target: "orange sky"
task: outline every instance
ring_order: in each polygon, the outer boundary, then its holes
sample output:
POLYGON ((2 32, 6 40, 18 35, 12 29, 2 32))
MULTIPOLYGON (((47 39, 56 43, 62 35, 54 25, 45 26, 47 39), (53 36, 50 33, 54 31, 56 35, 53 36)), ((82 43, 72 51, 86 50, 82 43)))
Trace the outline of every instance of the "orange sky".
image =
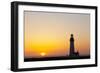
POLYGON ((78 50, 80 55, 89 55, 90 53, 90 15, 88 14, 79 14, 65 13, 61 13, 45 12, 38 12, 26 11, 24 12, 25 18, 25 23, 24 21, 25 25, 25 30, 24 28, 25 32, 24 34, 25 36, 24 43, 25 53, 25 57, 29 58, 32 57, 43 57, 41 56, 50 57, 61 56, 65 56, 69 54, 69 44, 70 34, 73 33, 74 35, 75 42, 75 46, 76 50, 78 50))

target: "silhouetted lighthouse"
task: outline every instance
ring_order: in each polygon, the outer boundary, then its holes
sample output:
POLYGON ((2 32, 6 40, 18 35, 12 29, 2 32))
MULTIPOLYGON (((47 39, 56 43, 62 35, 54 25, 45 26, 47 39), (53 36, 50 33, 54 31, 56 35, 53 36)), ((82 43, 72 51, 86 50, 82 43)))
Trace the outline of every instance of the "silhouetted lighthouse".
POLYGON ((79 56, 78 50, 77 52, 75 52, 74 43, 74 39, 73 34, 71 34, 70 41, 70 52, 69 56, 73 57, 74 56, 79 56))
POLYGON ((70 43, 70 55, 71 57, 74 53, 74 41, 73 34, 71 34, 70 43))

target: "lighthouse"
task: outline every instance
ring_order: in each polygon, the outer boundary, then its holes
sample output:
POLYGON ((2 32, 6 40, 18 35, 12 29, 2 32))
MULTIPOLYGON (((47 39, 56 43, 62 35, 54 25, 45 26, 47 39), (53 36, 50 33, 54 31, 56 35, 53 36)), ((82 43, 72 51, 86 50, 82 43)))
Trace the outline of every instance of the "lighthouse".
POLYGON ((71 34, 70 41, 70 52, 69 56, 74 57, 79 56, 78 50, 76 53, 75 50, 74 43, 74 39, 73 34, 71 34))

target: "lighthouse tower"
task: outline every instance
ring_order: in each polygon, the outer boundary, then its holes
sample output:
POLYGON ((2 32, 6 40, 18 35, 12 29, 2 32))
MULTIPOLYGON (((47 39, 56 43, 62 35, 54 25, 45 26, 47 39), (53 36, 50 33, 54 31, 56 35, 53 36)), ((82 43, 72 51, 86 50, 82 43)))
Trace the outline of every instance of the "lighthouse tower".
POLYGON ((78 56, 79 56, 79 53, 77 52, 75 52, 74 42, 74 38, 72 33, 70 39, 70 52, 69 56, 73 57, 78 56))

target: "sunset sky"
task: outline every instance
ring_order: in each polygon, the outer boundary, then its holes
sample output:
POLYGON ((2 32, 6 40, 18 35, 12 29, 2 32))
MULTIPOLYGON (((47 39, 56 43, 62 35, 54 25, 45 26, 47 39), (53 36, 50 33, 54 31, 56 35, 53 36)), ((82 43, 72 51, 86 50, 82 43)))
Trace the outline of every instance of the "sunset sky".
POLYGON ((89 55, 90 53, 90 16, 89 14, 85 14, 63 13, 46 12, 36 12, 28 11, 24 11, 24 21, 25 25, 24 32, 24 47, 25 51, 24 52, 25 58, 29 58, 44 57, 52 57, 61 56, 65 56, 69 55, 69 50, 70 44, 69 40, 70 38, 70 34, 74 34, 75 44, 75 50, 79 51, 79 55, 89 55))

